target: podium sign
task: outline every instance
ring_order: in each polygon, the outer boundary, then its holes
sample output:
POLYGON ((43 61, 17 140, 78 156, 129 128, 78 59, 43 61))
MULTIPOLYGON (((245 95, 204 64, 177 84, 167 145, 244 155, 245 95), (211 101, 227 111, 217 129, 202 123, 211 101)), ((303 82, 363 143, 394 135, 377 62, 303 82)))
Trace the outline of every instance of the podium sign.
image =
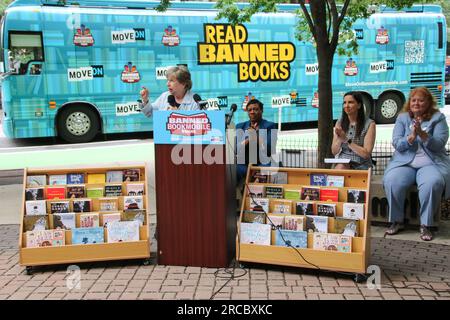
POLYGON ((225 128, 225 113, 221 111, 181 111, 159 111, 154 113, 155 171, 155 183, 157 207, 157 224, 158 264, 171 265, 205 267, 228 267, 235 254, 236 220, 235 171, 234 165, 226 162, 233 153, 232 147, 233 143, 228 143, 225 128))

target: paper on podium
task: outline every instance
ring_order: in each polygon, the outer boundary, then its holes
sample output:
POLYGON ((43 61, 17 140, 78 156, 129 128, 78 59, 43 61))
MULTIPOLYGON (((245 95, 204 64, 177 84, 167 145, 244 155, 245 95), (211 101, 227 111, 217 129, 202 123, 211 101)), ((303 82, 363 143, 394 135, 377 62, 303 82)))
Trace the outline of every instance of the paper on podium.
POLYGON ((350 159, 338 158, 325 158, 324 161, 326 163, 332 163, 336 164, 341 163, 350 163, 350 159))

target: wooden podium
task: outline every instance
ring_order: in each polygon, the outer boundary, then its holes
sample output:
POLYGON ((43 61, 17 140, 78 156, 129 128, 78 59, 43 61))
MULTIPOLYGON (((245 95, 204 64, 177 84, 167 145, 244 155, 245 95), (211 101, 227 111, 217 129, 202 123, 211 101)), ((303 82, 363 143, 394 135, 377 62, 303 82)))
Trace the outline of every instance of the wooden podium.
POLYGON ((235 176, 233 154, 234 137, 227 137, 225 127, 225 113, 221 111, 180 111, 159 111, 154 113, 155 168, 155 184, 156 191, 158 264, 165 265, 208 267, 228 267, 235 253, 236 219, 235 176))

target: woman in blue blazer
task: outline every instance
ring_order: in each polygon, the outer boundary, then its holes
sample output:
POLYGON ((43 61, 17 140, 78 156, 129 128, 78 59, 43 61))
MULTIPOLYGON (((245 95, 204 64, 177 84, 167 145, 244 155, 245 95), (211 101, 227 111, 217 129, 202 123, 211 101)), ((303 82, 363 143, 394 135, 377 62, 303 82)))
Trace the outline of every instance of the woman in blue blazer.
POLYGON ((419 193, 421 226, 420 227, 420 238, 425 241, 431 241, 433 236, 429 228, 433 223, 432 219, 439 207, 442 196, 450 197, 450 160, 446 153, 445 147, 449 136, 449 131, 445 116, 437 110, 435 99, 427 88, 421 87, 412 90, 402 112, 397 118, 393 132, 393 145, 395 151, 391 160, 385 171, 383 183, 389 204, 389 219, 391 225, 386 232, 389 236, 397 233, 403 228, 405 196, 409 187, 416 182, 419 193))

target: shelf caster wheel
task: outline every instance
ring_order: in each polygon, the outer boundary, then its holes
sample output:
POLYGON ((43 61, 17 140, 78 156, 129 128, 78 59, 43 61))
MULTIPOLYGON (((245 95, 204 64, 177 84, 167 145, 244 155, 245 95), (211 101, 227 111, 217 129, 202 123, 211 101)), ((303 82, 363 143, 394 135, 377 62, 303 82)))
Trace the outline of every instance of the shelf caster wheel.
POLYGON ((367 279, 365 275, 361 274, 355 274, 354 279, 355 282, 358 283, 362 283, 367 279))
POLYGON ((144 266, 150 265, 150 259, 144 259, 142 263, 143 263, 144 266))
POLYGON ((26 266, 26 274, 28 275, 32 275, 33 271, 31 266, 26 266))

